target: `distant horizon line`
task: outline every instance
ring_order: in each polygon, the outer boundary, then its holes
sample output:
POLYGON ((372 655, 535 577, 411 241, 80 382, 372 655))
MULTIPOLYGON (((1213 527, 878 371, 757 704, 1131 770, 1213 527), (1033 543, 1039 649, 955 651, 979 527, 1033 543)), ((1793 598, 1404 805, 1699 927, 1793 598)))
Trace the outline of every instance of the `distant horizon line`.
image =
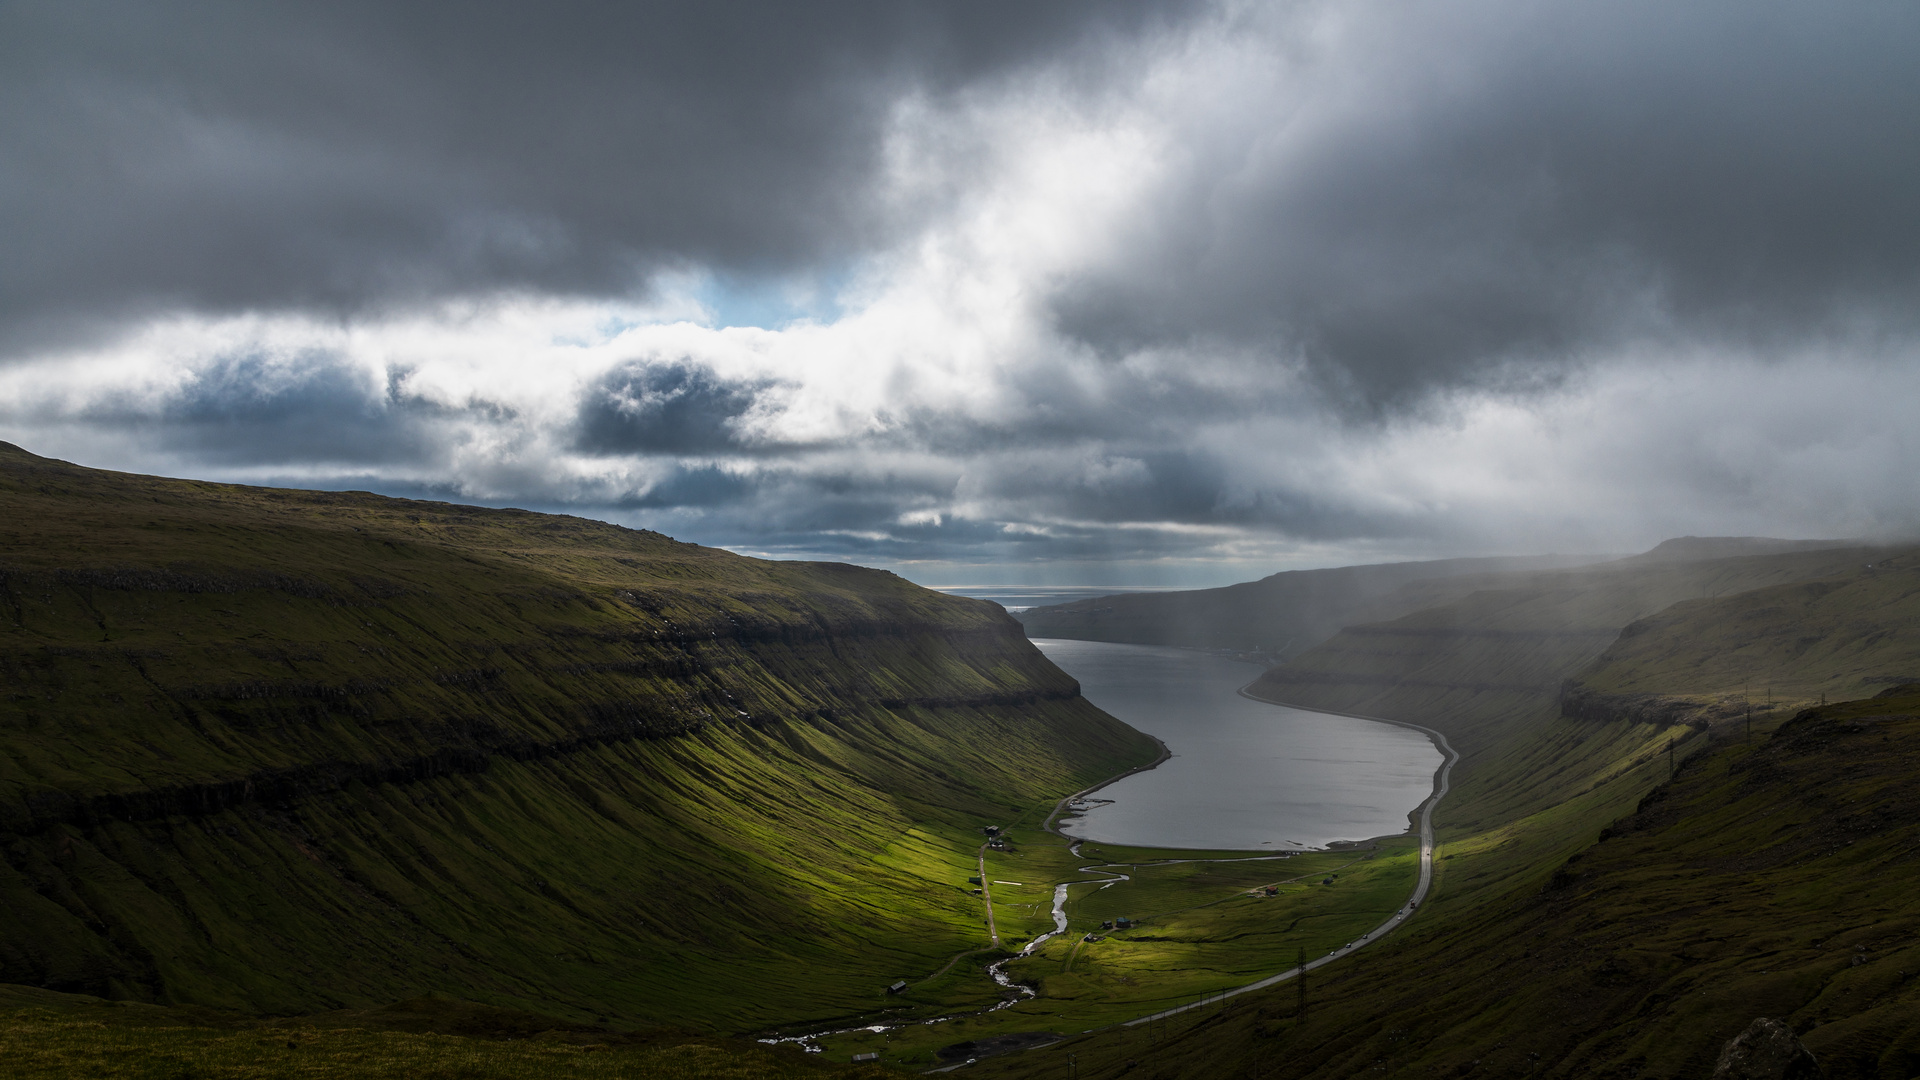
POLYGON ((1198 588, 1214 588, 1220 586, 1165 585, 1119 585, 1100 584, 1096 585, 923 585, 922 587, 940 591, 946 591, 960 589, 1014 589, 1036 591, 1055 589, 1085 589, 1114 588, 1140 590, 1188 590, 1198 588))

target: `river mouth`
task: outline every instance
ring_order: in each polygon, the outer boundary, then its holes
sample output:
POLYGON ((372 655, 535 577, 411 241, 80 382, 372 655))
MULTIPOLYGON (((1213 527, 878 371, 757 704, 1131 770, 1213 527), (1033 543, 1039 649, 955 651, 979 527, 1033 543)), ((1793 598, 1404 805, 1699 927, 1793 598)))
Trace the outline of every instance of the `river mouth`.
POLYGON ((1428 797, 1442 756, 1425 734, 1395 725, 1277 706, 1243 697, 1237 691, 1260 673, 1259 667, 1194 650, 1057 639, 1034 639, 1034 644, 1081 684, 1083 696, 1106 712, 1165 742, 1173 756, 1155 768, 1126 776, 1082 797, 1059 822, 1060 832, 1075 839, 1146 848, 1276 852, 1325 849, 1340 843, 1407 833, 1412 812, 1428 797))

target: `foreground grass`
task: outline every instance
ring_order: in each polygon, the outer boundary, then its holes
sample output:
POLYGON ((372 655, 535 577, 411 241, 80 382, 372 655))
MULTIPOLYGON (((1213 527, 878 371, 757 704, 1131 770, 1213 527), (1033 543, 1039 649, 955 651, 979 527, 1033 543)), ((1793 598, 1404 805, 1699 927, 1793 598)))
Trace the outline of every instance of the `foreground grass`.
POLYGON ((22 1080, 83 1077, 105 1080, 363 1080, 388 1077, 415 1080, 520 1080, 626 1078, 653 1080, 780 1080, 835 1077, 870 1080, 893 1074, 880 1068, 838 1066, 795 1050, 673 1033, 634 1035, 558 1023, 547 1018, 444 1001, 423 1000, 365 1013, 268 1021, 0 987, 0 1077, 22 1080))

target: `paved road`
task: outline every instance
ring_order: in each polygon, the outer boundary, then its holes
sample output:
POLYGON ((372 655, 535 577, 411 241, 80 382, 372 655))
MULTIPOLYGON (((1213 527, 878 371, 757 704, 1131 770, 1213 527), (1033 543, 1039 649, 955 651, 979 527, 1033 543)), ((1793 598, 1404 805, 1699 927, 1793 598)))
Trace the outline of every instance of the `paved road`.
POLYGON ((997 949, 1002 945, 995 924, 991 891, 991 886, 985 868, 984 855, 988 845, 984 842, 977 851, 981 891, 985 904, 987 925, 989 932, 991 945, 997 949))
MULTIPOLYGON (((1220 1002, 1229 997, 1270 987, 1294 979, 1303 973, 1332 963, 1378 940, 1407 920, 1426 897, 1431 886, 1434 848, 1432 810, 1449 791, 1450 770, 1460 757, 1441 732, 1419 725, 1356 714, 1331 713, 1392 724, 1420 731, 1428 735, 1445 756, 1445 761, 1436 772, 1434 790, 1419 810, 1421 861, 1418 882, 1408 901, 1389 918, 1351 943, 1320 957, 1276 975, 1250 984, 1209 995, 1202 1001, 1165 1010, 1125 1022, 1125 1026, 1135 1026, 1220 1002)), ((1305 707, 1256 697, 1242 689, 1242 696, 1292 708, 1305 707)))

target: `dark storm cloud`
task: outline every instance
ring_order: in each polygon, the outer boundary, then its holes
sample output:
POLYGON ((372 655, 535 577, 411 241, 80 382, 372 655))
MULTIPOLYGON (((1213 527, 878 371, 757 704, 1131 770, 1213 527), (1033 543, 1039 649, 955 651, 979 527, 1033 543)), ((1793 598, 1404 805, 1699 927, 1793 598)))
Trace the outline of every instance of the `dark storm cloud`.
POLYGON ((737 504, 748 500, 755 493, 756 485, 752 478, 723 470, 711 465, 687 467, 678 467, 666 478, 656 483, 643 495, 621 504, 621 508, 645 510, 658 508, 689 507, 699 508, 737 504))
POLYGON ((741 448, 744 444, 736 423, 752 405, 763 384, 729 382, 703 368, 686 361, 675 363, 632 362, 611 370, 589 387, 581 403, 577 423, 576 449, 595 455, 639 453, 698 454, 741 448))
POLYGON ((1482 377, 1509 362, 1548 363, 1647 334, 1682 333, 1749 345, 1868 324, 1910 335, 1920 301, 1920 8, 1911 4, 1643 3, 1349 5, 1355 27, 1291 54, 1300 69, 1274 101, 1235 103, 1224 132, 1197 125, 1188 146, 1197 164, 1139 222, 1125 261, 1065 284, 1056 305, 1063 329, 1114 351, 1173 341, 1252 343, 1309 359, 1333 386, 1369 403, 1406 399, 1435 384, 1482 377))
POLYGON ((0 236, 0 324, 19 338, 34 319, 145 309, 354 308, 500 287, 601 294, 630 292, 648 269, 689 263, 755 273, 860 252, 889 233, 868 191, 888 110, 909 91, 937 93, 1158 21, 1164 3, 848 0, 646 4, 85 2, 7 4, 0 23, 0 236))
POLYGON ((243 352, 214 359, 160 401, 139 397, 110 397, 75 417, 86 425, 105 431, 136 429, 149 432, 156 449, 193 454, 213 462, 282 465, 325 463, 405 464, 422 462, 432 456, 434 436, 422 428, 422 410, 369 377, 367 370, 319 349, 292 356, 272 356, 243 352))
POLYGON ((1897 409, 1920 389, 1920 8, 1910 4, 1463 0, 692 3, 588 6, 370 2, 97 4, 0 5, 0 437, 97 465, 382 490, 597 514, 752 551, 874 559, 1051 560, 1246 558, 1302 546, 1408 555, 1599 544, 1618 550, 1678 532, 1851 532, 1912 525, 1920 442, 1897 409))

